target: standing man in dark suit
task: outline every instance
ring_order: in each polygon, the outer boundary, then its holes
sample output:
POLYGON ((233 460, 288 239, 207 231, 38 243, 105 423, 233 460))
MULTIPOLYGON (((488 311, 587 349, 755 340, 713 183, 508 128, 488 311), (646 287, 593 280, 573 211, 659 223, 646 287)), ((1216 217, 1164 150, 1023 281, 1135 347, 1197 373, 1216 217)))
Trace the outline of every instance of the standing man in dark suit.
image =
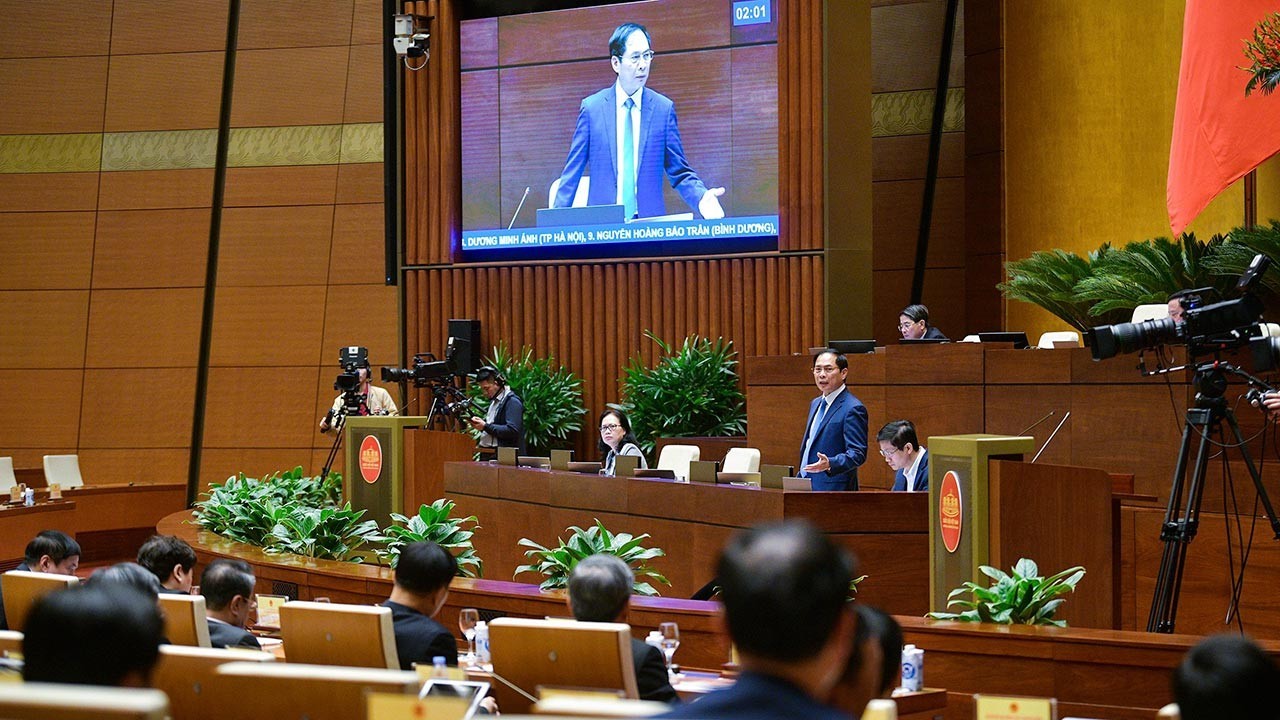
POLYGON ((786 718, 829 720, 850 717, 827 703, 835 684, 844 673, 852 651, 856 620, 846 600, 855 565, 849 555, 807 523, 795 521, 758 526, 735 534, 721 555, 717 567, 722 590, 723 614, 729 635, 738 650, 742 672, 734 685, 676 709, 664 717, 709 720, 772 720, 786 718))
POLYGON ((893 491, 927 491, 929 483, 929 469, 928 450, 920 446, 914 424, 907 420, 889 422, 878 432, 877 437, 880 453, 890 468, 896 471, 893 491))
POLYGON ((435 542, 423 541, 404 544, 401 548, 395 571, 394 584, 390 597, 381 604, 391 609, 398 657, 402 670, 412 670, 415 663, 431 666, 435 657, 443 657, 448 666, 458 666, 457 640, 450 631, 434 619, 446 601, 451 581, 457 573, 456 559, 446 550, 435 542))
POLYGON ((215 648, 240 648, 261 649, 257 638, 245 629, 256 604, 254 596, 254 587, 256 580, 251 567, 243 561, 223 558, 215 560, 206 567, 201 577, 200 590, 205 599, 211 645, 215 648))
POLYGON ((725 216, 718 199, 725 192, 723 187, 708 189, 686 161, 672 100, 646 87, 654 57, 647 30, 641 25, 627 22, 616 29, 609 42, 610 64, 618 78, 613 85, 582 100, 576 127, 553 207, 570 207, 585 169, 589 171, 588 205, 623 204, 627 219, 666 215, 662 186, 663 171, 681 197, 705 219, 718 219, 725 216))
MULTIPOLYGON (((584 558, 573 567, 568 583, 568 605, 576 620, 586 622, 605 622, 626 623, 635 576, 627 564, 616 556, 597 554, 584 558)), ((672 703, 679 701, 677 692, 671 687, 662 651, 633 637, 630 643, 640 699, 672 703)))
POLYGON ((867 449, 868 417, 864 404, 845 388, 848 364, 845 355, 829 348, 815 356, 813 368, 814 381, 822 395, 812 401, 802 445, 801 476, 809 478, 814 491, 858 490, 857 468, 865 461, 867 449))
POLYGON ((496 447, 516 447, 519 455, 527 454, 523 428, 523 417, 524 409, 522 401, 508 386, 504 377, 493 366, 483 366, 476 371, 476 379, 486 397, 490 402, 485 418, 473 417, 469 421, 473 429, 482 433, 478 445, 483 453, 496 452, 496 447))

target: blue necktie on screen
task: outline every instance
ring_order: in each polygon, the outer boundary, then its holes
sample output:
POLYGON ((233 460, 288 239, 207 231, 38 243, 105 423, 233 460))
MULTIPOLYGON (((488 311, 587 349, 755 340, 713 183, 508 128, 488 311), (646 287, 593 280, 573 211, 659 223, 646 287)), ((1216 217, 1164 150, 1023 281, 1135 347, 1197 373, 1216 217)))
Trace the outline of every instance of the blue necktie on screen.
POLYGON ((625 120, 623 140, 623 158, 621 176, 622 197, 626 219, 634 218, 637 213, 637 206, 635 182, 634 132, 632 110, 635 105, 634 99, 627 97, 623 104, 625 111, 625 120))
MULTIPOLYGON (((801 468, 808 464, 808 458, 817 432, 821 424, 827 410, 828 403, 823 397, 819 402, 819 407, 815 413, 808 432, 808 437, 805 446, 801 461, 801 468)), ((808 473, 802 470, 800 474, 803 477, 807 477, 808 473)))

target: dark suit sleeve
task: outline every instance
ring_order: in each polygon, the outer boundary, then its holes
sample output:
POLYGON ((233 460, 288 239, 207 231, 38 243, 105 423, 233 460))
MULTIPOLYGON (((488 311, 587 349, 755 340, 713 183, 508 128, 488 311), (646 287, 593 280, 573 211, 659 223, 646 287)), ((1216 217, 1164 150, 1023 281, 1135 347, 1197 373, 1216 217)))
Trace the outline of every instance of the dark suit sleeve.
POLYGON ((699 203, 707 189, 695 171, 690 167, 683 148, 674 104, 668 114, 666 125, 666 149, 664 157, 664 168, 670 180, 671 185, 691 208, 697 211, 699 203))
POLYGON ((927 491, 929 488, 929 455, 926 450, 924 456, 921 460, 917 475, 915 482, 915 489, 919 491, 927 491))
POLYGON ((867 438, 868 416, 865 406, 855 402, 854 406, 850 408, 843 418, 842 429, 844 452, 829 456, 830 467, 829 474, 840 474, 854 470, 865 462, 867 449, 867 438))
POLYGON ((560 185, 553 203, 553 207, 561 208, 570 207, 589 158, 590 136, 590 120, 588 107, 585 100, 581 103, 576 126, 564 168, 560 177, 560 185))
POLYGON ((522 447, 521 439, 523 435, 523 404, 520 398, 512 392, 505 402, 499 417, 495 418, 495 422, 486 425, 484 431, 494 436, 498 441, 499 445, 507 447, 522 447))
POLYGON ((645 644, 646 650, 641 661, 637 663, 635 669, 640 699, 670 703, 679 701, 678 695, 669 682, 668 674, 661 652, 658 648, 645 644))
POLYGON ((245 631, 242 637, 236 642, 235 647, 238 647, 261 650, 261 645, 257 638, 249 632, 245 631))
POLYGON ((457 667, 458 660, 457 640, 452 634, 445 632, 434 635, 427 648, 426 660, 429 664, 435 656, 443 656, 448 666, 457 667))

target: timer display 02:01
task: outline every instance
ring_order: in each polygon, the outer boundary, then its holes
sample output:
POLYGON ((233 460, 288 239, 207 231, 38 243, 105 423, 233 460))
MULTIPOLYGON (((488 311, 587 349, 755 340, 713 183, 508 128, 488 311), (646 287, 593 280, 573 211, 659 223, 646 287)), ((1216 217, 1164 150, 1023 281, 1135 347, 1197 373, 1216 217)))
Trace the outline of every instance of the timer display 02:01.
POLYGON ((745 0, 740 2, 733 2, 733 25, 735 26, 771 23, 771 0, 745 0))

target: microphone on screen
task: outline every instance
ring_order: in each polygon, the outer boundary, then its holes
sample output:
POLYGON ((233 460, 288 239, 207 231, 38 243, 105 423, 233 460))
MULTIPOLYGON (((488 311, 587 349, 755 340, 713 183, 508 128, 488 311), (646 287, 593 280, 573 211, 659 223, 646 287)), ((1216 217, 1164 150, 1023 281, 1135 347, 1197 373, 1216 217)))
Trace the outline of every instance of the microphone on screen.
POLYGON ((508 226, 507 230, 511 229, 531 190, 531 186, 526 186, 520 202, 508 226))

